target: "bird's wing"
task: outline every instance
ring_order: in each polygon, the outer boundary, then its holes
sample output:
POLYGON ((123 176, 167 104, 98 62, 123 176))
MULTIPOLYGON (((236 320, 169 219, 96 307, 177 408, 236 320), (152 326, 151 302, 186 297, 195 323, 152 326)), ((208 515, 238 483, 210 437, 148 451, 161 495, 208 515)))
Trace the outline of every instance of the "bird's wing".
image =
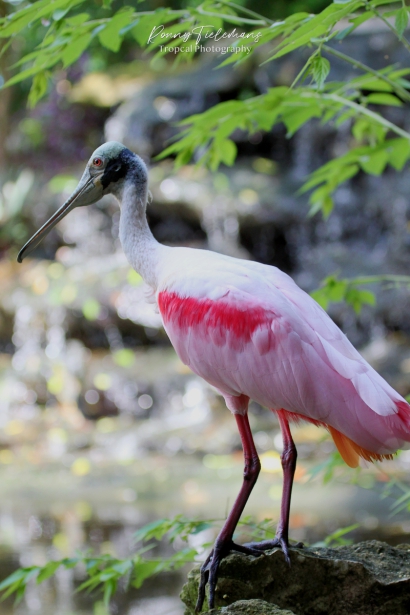
POLYGON ((398 414, 398 403, 408 404, 373 369, 354 348, 340 330, 314 300, 303 291, 285 274, 274 268, 209 253, 200 259, 195 251, 190 251, 190 262, 184 261, 184 267, 170 267, 159 288, 158 303, 165 327, 181 359, 200 375, 227 395, 245 394, 268 407, 279 408, 328 424, 368 450, 387 452, 397 449, 403 440, 410 440, 409 427, 390 420, 398 414))
POLYGON ((314 334, 317 339, 315 345, 317 352, 324 351, 327 363, 341 376, 351 381, 357 392, 366 404, 378 414, 384 416, 397 413, 396 401, 405 401, 367 362, 360 354, 322 308, 308 295, 297 286, 290 277, 276 269, 274 273, 275 285, 291 303, 304 323, 314 334))

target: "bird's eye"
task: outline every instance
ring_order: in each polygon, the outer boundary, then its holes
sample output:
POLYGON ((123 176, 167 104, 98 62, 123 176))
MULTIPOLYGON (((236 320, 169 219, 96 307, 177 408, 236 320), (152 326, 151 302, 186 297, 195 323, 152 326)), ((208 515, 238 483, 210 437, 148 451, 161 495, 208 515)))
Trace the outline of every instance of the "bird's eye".
POLYGON ((97 167, 101 167, 103 164, 103 160, 101 158, 97 157, 93 159, 93 165, 97 167))

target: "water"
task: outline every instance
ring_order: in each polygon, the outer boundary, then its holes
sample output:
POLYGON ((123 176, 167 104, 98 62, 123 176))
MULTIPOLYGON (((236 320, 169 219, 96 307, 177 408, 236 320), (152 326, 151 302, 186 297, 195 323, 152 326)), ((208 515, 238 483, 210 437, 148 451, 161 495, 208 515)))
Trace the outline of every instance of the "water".
MULTIPOLYGON (((89 549, 127 557, 135 548, 133 534, 141 526, 155 519, 182 514, 190 518, 223 520, 240 487, 243 461, 234 421, 213 390, 195 376, 183 370, 171 351, 151 349, 137 352, 135 366, 141 367, 138 378, 145 379, 147 375, 142 366, 157 366, 151 380, 162 384, 150 389, 153 402, 150 419, 126 415, 86 422, 69 404, 59 409, 50 408, 22 425, 15 423, 8 427, 9 448, 0 450, 0 541, 3 546, 0 561, 0 573, 3 578, 16 567, 38 564, 89 549), (13 454, 13 461, 3 454, 6 449, 13 454)), ((355 539, 382 537, 392 543, 403 542, 410 528, 407 514, 390 519, 391 499, 379 499, 387 477, 381 469, 370 468, 361 472, 353 485, 354 470, 336 470, 336 480, 324 486, 319 479, 309 480, 310 469, 328 458, 334 447, 316 427, 306 425, 293 429, 299 455, 291 515, 291 536, 296 540, 318 542, 337 529, 358 522, 361 527, 351 535, 355 539)), ((262 460, 263 470, 244 513, 258 520, 278 517, 281 488, 279 428, 272 414, 253 405, 251 421, 262 460)), ((40 586, 32 583, 22 603, 13 609, 10 600, 3 607, 5 615, 59 614, 64 615, 104 615, 103 605, 92 606, 99 596, 73 592, 82 580, 81 571, 62 571, 54 579, 40 586)), ((141 590, 119 591, 109 612, 125 614, 179 615, 183 612, 178 595, 189 567, 148 582, 141 590)), ((401 476, 410 463, 405 454, 401 461, 383 463, 386 472, 401 476)), ((155 551, 161 556, 170 556, 174 548, 165 541, 155 551)), ((212 542, 216 531, 209 531, 198 540, 212 542)), ((103 363, 104 357, 99 351, 92 360, 103 363)))

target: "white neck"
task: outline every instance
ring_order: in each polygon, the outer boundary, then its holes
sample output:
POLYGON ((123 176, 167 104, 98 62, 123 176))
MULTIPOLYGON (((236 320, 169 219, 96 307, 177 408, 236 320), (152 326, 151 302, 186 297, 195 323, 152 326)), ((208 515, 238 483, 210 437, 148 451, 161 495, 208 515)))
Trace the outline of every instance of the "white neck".
POLYGON ((130 264, 142 277, 147 284, 155 291, 157 287, 157 268, 163 252, 171 249, 158 243, 151 233, 146 217, 147 183, 137 184, 131 181, 125 181, 120 195, 116 195, 121 205, 119 236, 125 254, 130 264))

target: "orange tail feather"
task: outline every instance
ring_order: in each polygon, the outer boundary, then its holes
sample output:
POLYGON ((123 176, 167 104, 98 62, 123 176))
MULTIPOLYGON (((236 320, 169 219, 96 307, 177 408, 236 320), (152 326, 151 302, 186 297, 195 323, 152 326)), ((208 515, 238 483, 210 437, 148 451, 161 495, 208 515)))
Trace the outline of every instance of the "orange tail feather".
POLYGON ((378 454, 363 448, 346 436, 337 430, 330 426, 327 426, 336 446, 344 461, 351 467, 358 467, 359 457, 361 457, 367 461, 372 462, 376 460, 381 461, 384 459, 393 459, 393 454, 378 454))

